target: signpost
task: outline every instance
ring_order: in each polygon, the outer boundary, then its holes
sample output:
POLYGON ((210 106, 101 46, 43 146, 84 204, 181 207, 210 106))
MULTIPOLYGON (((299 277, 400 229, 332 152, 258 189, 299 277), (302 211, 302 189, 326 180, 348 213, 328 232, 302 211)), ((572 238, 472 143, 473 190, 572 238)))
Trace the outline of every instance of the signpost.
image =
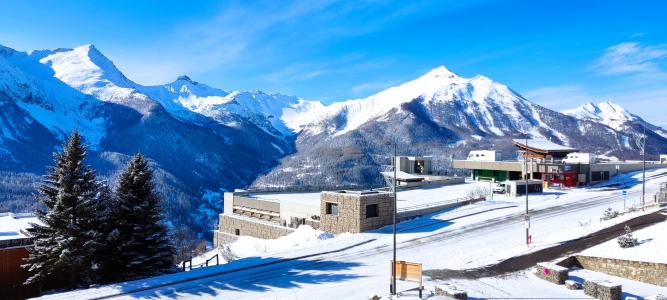
POLYGON ((624 212, 626 209, 626 203, 627 195, 627 193, 628 195, 627 190, 623 190, 622 193, 624 197, 624 212))
MULTIPOLYGON (((392 282, 396 283, 395 280, 418 282, 419 284, 418 290, 420 299, 422 296, 423 285, 422 280, 422 264, 403 261, 392 261, 391 266, 393 272, 394 270, 396 275, 394 278, 392 275, 392 282)), ((394 286, 394 290, 396 289, 394 286)))

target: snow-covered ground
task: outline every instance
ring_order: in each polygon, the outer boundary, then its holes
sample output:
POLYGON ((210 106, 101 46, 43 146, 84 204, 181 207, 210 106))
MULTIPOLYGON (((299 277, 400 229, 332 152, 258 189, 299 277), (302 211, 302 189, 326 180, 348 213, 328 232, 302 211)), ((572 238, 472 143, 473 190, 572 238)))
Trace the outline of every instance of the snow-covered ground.
MULTIPOLYGON (((482 190, 487 193, 493 188, 492 183, 484 182, 469 181, 464 184, 456 185, 429 187, 430 188, 401 190, 397 192, 397 207, 400 209, 429 203, 453 200, 457 198, 464 198, 471 192, 477 190, 482 190)), ((303 205, 311 205, 320 207, 320 193, 256 193, 249 196, 303 205)), ((507 198, 503 195, 496 195, 496 197, 507 198)))
POLYGON ((615 239, 601 244, 583 251, 582 255, 607 258, 611 258, 650 262, 667 263, 667 222, 662 222, 655 225, 633 232, 633 236, 638 239, 639 245, 628 248, 621 248, 615 239))
MULTIPOLYGON (((389 280, 389 263, 392 253, 391 226, 376 231, 358 234, 347 234, 318 238, 321 233, 314 230, 301 229, 295 236, 273 241, 242 239, 229 247, 238 258, 227 264, 142 280, 47 296, 54 299, 77 298, 83 299, 111 295, 129 299, 148 298, 306 299, 319 298, 362 299, 373 293, 386 296, 389 280)), ((493 200, 456 208, 400 223, 397 237, 398 259, 423 263, 424 269, 467 269, 486 265, 572 239, 650 211, 629 213, 605 222, 599 219, 607 207, 622 211, 624 199, 620 190, 612 188, 591 188, 587 189, 547 190, 544 194, 530 196, 531 232, 535 243, 526 248, 523 217, 525 198, 497 197, 493 200)), ((520 272, 500 278, 485 278, 468 284, 460 283, 471 289, 470 297, 500 296, 513 297, 557 296, 572 297, 574 293, 546 282, 532 280, 532 275, 520 272)), ((626 206, 637 204, 641 193, 640 174, 626 174, 629 184, 626 206)), ((647 196, 657 192, 659 182, 667 181, 667 169, 648 171, 647 196)), ((400 283, 397 287, 407 295, 414 292, 406 291, 415 287, 414 283, 400 283)), ((425 285, 432 288, 434 283, 426 277, 425 285)))

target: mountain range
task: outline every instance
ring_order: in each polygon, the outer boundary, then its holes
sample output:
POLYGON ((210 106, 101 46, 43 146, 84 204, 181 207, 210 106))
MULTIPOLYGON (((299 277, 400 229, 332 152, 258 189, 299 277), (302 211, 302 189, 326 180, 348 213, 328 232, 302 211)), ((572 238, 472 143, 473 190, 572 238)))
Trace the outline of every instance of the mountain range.
MULTIPOLYGON (((528 136, 547 139, 608 157, 636 158, 640 133, 647 129, 647 153, 652 157, 667 151, 667 132, 612 103, 588 104, 561 113, 535 104, 506 86, 481 75, 466 79, 443 67, 438 67, 416 79, 365 98, 325 104, 292 96, 254 91, 224 91, 180 75, 174 82, 146 87, 129 79, 92 44, 70 49, 41 50, 22 52, 0 45, 0 177, 0 188, 13 177, 25 179, 27 174, 43 174, 63 140, 72 130, 79 130, 89 146, 89 162, 104 177, 112 180, 133 153, 140 152, 150 158, 157 175, 156 184, 167 198, 166 209, 171 223, 201 232, 208 230, 221 209, 220 192, 237 188, 285 188, 318 189, 336 186, 371 186, 383 184, 379 172, 389 161, 388 154, 395 143, 402 155, 433 155, 436 168, 445 172, 456 172, 450 168, 451 159, 464 158, 470 149, 493 147, 504 151, 507 159, 514 156, 509 138, 528 136)), ((35 204, 32 196, 26 195, 25 199, 0 202, 0 209, 26 209, 35 204)))

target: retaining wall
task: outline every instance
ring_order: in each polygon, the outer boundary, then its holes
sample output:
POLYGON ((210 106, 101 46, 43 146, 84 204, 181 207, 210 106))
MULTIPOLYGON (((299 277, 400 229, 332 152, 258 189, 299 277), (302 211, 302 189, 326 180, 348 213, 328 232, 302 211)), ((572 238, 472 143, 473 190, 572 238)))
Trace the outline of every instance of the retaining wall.
POLYGON ((634 280, 656 285, 667 287, 667 264, 661 263, 644 262, 607 258, 593 257, 589 256, 577 255, 574 257, 577 264, 585 269, 634 280))
MULTIPOLYGON (((294 231, 294 229, 267 222, 252 218, 242 217, 243 216, 221 214, 219 217, 219 232, 231 235, 237 235, 235 230, 239 229, 239 235, 251 236, 264 239, 274 239, 288 234, 294 231)), ((217 239, 220 243, 222 240, 222 236, 218 235, 217 239)))

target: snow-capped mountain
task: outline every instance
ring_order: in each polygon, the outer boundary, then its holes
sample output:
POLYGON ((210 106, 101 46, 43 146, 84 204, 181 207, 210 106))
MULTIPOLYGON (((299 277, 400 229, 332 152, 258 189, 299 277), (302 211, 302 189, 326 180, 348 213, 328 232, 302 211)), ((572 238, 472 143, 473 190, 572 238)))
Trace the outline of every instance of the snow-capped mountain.
MULTIPOLYGON (((550 110, 529 101, 506 86, 483 76, 464 78, 440 66, 416 79, 365 98, 338 102, 327 105, 290 96, 253 91, 229 91, 209 86, 184 76, 164 85, 144 86, 129 79, 105 56, 91 44, 75 48, 23 52, 0 46, 0 171, 42 173, 52 160, 52 153, 72 130, 80 130, 90 148, 89 162, 104 175, 110 176, 118 172, 130 155, 139 151, 151 159, 158 174, 158 184, 168 196, 168 210, 171 222, 200 230, 208 227, 221 208, 220 203, 210 197, 214 191, 248 187, 297 186, 327 189, 334 185, 374 185, 383 182, 379 176, 380 166, 388 163, 386 141, 396 142, 402 154, 435 155, 436 168, 449 171, 450 159, 464 157, 470 149, 491 147, 513 151, 508 138, 522 136, 543 137, 584 150, 624 158, 636 154, 637 143, 633 138, 641 119, 635 116, 621 128, 607 122, 610 118, 575 117, 550 110)), ((667 150, 667 138, 654 133, 646 151, 652 155, 667 150)))
POLYGON ((562 111, 562 113, 581 119, 597 122, 608 126, 619 131, 626 131, 629 127, 636 126, 646 126, 647 130, 653 131, 666 138, 667 138, 667 131, 666 131, 660 127, 650 124, 638 116, 631 113, 621 106, 611 102, 607 101, 596 104, 589 102, 574 109, 562 111))
MULTIPOLYGON (((315 105, 304 113, 312 119, 291 125, 294 131, 298 128, 303 130, 296 140, 296 153, 282 160, 281 165, 258 179, 253 185, 260 186, 323 185, 347 185, 361 183, 382 185, 382 178, 378 175, 381 165, 388 164, 386 141, 396 141, 402 154, 419 155, 433 155, 441 170, 447 170, 450 158, 464 158, 471 149, 494 148, 504 150, 506 158, 513 157, 514 149, 508 141, 510 137, 522 137, 528 135, 532 137, 544 138, 586 151, 618 157, 630 157, 637 154, 636 133, 641 129, 634 126, 615 129, 597 119, 579 118, 553 111, 531 102, 504 85, 480 75, 470 78, 461 77, 443 67, 439 67, 412 81, 388 89, 366 98, 340 102, 325 106, 315 105)), ((667 139, 658 135, 653 135, 647 151, 654 154, 667 150, 667 139)))
POLYGON ((250 121, 271 135, 284 139, 295 134, 281 119, 283 109, 293 106, 302 101, 296 97, 277 94, 267 94, 260 91, 244 92, 234 91, 230 92, 215 88, 192 80, 187 76, 183 75, 178 77, 176 81, 163 85, 138 87, 142 92, 161 103, 169 112, 181 118, 197 122, 202 122, 200 116, 204 116, 225 125, 235 127, 243 120, 250 121))
MULTIPOLYGON (((307 129, 314 134, 325 132, 335 135, 341 135, 354 130, 371 120, 382 120, 389 113, 419 98, 420 105, 433 108, 455 106, 456 111, 446 111, 447 114, 455 113, 459 114, 458 125, 475 128, 476 133, 484 135, 503 135, 534 130, 536 135, 540 135, 538 128, 556 135, 557 133, 542 123, 529 101, 510 90, 507 86, 497 83, 486 77, 479 75, 472 78, 463 78, 441 66, 412 81, 386 90, 366 98, 339 102, 322 108, 305 111, 314 118, 305 124, 296 124, 290 126, 307 129), (327 124, 326 120, 337 120, 332 124, 327 124), (323 128, 323 124, 331 125, 323 128)), ((428 109, 434 119, 446 118, 442 111, 428 109)))
POLYGON ((146 92, 154 88, 141 86, 125 77, 108 59, 91 44, 76 48, 21 52, 5 47, 0 48, 0 171, 43 173, 52 160, 52 154, 71 131, 79 130, 90 147, 89 162, 103 175, 112 175, 120 170, 125 162, 133 153, 140 151, 153 161, 161 189, 170 195, 168 206, 171 222, 200 229, 208 228, 210 219, 214 218, 219 210, 219 201, 202 201, 201 197, 209 191, 227 190, 248 185, 259 174, 276 165, 279 159, 292 151, 291 141, 270 134, 251 120, 238 117, 238 122, 231 126, 193 112, 206 122, 197 123, 181 119, 161 105, 164 99, 154 99, 146 92))

